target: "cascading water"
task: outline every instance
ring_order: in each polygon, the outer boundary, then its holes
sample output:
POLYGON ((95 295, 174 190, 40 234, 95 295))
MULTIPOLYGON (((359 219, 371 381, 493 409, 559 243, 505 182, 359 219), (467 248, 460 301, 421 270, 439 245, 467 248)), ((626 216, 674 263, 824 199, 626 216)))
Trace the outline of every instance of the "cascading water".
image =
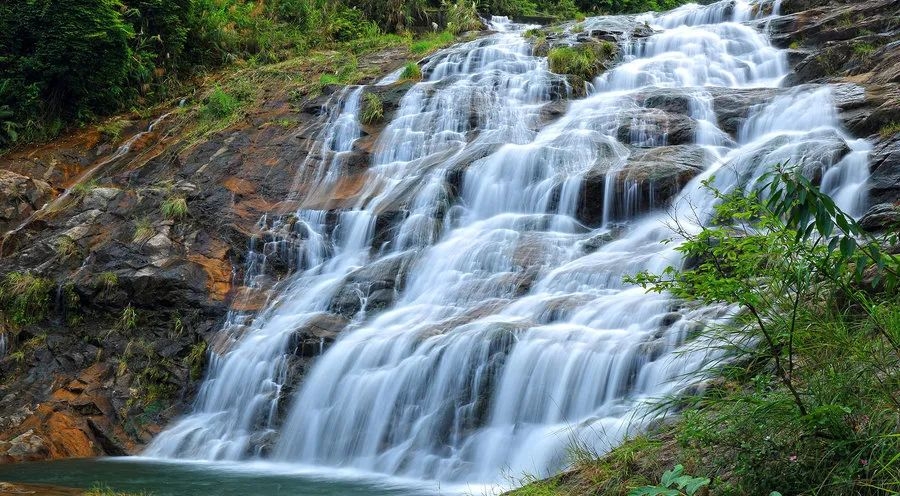
MULTIPOLYGON (((305 233, 296 272, 270 304, 213 364, 193 413, 159 436, 147 451, 151 456, 239 460, 274 436, 274 450, 264 455, 276 461, 352 468, 420 478, 493 483, 504 471, 542 473, 562 467, 565 446, 574 438, 601 451, 615 445, 655 399, 684 389, 721 357, 711 345, 688 337, 700 324, 728 318, 730 308, 681 307, 673 299, 624 284, 623 277, 643 270, 658 271, 680 262, 665 221, 672 215, 688 224, 702 223, 714 200, 698 183, 714 174, 719 189, 748 188, 772 164, 788 161, 821 178, 822 186, 846 211, 861 213, 868 170, 868 143, 848 137, 839 124, 827 86, 775 90, 788 69, 784 54, 770 45, 757 17, 778 4, 756 5, 740 0, 704 6, 690 5, 661 16, 587 19, 587 31, 611 23, 652 24, 658 32, 643 40, 621 37, 622 63, 595 80, 590 96, 570 104, 562 117, 544 126, 542 112, 566 87, 520 35, 525 27, 504 24, 497 34, 440 52, 424 65, 425 81, 411 87, 380 139, 363 188, 350 205, 336 213, 301 207, 295 217, 305 233), (392 265, 402 259, 403 280, 392 303, 380 312, 367 312, 365 303, 341 337, 315 362, 280 425, 276 418, 289 340, 297 329, 330 310, 330 302, 352 276, 369 268, 392 265), (661 98, 683 103, 693 125, 691 143, 672 145, 700 163, 678 164, 703 170, 670 201, 659 202, 641 188, 655 179, 634 172, 636 160, 673 139, 659 109, 648 103, 661 98), (757 91, 760 101, 731 134, 720 127, 713 105, 723 91, 757 91), (378 216, 401 211, 388 236, 375 237, 378 216), (585 207, 602 203, 598 218, 585 219, 585 207), (583 196, 598 181, 604 198, 583 196), (627 119, 630 132, 618 132, 627 119)), ((304 203, 331 191, 344 169, 340 158, 360 135, 356 119, 362 88, 350 88, 333 105, 323 132, 327 156, 304 203)))

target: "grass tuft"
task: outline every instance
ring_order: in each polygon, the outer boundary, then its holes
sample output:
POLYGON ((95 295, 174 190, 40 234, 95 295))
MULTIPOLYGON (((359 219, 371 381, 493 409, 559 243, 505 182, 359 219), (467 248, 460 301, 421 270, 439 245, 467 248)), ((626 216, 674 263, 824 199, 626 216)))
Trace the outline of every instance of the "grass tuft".
POLYGON ((373 93, 366 93, 363 100, 363 103, 360 115, 361 122, 366 125, 376 124, 382 121, 384 117, 384 111, 383 104, 379 96, 373 93))
POLYGON ((179 220, 185 217, 188 213, 188 208, 186 200, 180 197, 170 197, 164 201, 161 207, 161 211, 164 217, 171 220, 179 220))
POLYGON ((417 63, 413 62, 410 62, 405 65, 400 77, 401 80, 409 80, 416 81, 422 79, 422 74, 421 69, 417 63))

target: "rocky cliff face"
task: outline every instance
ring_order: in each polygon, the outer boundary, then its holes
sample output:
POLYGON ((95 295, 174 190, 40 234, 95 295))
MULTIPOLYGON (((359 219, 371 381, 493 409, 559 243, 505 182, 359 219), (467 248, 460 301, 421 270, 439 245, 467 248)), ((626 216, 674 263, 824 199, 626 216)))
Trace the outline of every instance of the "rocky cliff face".
MULTIPOLYGON (((301 198, 327 210, 350 205, 363 187, 366 168, 384 122, 389 122, 409 83, 368 87, 383 104, 384 118, 369 125, 348 158, 346 173, 325 198, 307 199, 304 169, 317 170, 316 142, 330 101, 341 88, 328 87, 318 96, 286 94, 275 81, 267 84, 264 101, 224 130, 199 137, 190 132, 194 115, 177 110, 156 120, 137 119, 127 124, 120 140, 93 130, 74 133, 51 144, 13 152, 0 159, 0 232, 7 232, 0 246, 0 269, 9 303, 0 328, 8 344, 0 362, 0 462, 135 453, 194 397, 208 347, 219 350, 229 338, 218 333, 228 311, 251 314, 267 302, 280 277, 292 269, 293 260, 279 257, 279 247, 297 238, 288 214, 301 198), (257 289, 243 287, 245 263, 257 252, 267 253, 267 265, 257 289)), ((837 96, 842 119, 851 132, 874 142, 870 210, 865 224, 877 230, 897 218, 895 203, 900 195, 900 5, 890 0, 851 1, 783 0, 782 15, 769 25, 778 43, 791 51, 791 84, 841 83, 837 96)), ((617 134, 622 142, 636 149, 614 186, 637 190, 634 210, 659 207, 701 170, 709 157, 691 142, 697 127, 680 90, 657 90, 636 97, 659 112, 650 120, 622 115, 617 134)), ((296 332, 293 374, 302 374, 306 366, 365 305, 368 312, 387 305, 404 285, 405 260, 401 256, 354 272, 331 304, 331 314, 296 332)), ((772 97, 772 89, 716 92, 712 108, 722 129, 735 134, 749 108, 772 97)), ((587 225, 596 225, 609 172, 599 167, 585 182, 579 217, 587 225)), ((400 203, 382 211, 375 230, 387 230, 405 207, 400 203)), ((566 91, 560 90, 559 98, 543 111, 548 123, 564 112, 566 91)), ((601 43, 617 36, 614 30, 581 34, 579 43, 601 43)), ((368 62, 391 70, 400 60, 386 52, 368 62)), ((459 171, 447 179, 451 195, 463 174, 459 171)))

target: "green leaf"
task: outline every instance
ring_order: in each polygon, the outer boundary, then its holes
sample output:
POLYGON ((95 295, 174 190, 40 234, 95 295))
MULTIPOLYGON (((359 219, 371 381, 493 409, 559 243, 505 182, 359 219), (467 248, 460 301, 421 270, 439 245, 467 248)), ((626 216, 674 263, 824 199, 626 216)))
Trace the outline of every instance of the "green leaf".
POLYGON ((661 482, 662 486, 667 487, 671 487, 678 477, 680 477, 683 473, 684 469, 683 465, 679 464, 672 469, 665 472, 662 477, 661 482))
POLYGON ((844 236, 840 242, 840 250, 841 254, 844 258, 849 259, 854 253, 856 249, 856 242, 852 237, 848 236, 844 236))
POLYGON ((700 488, 704 487, 709 485, 711 481, 709 478, 703 478, 693 477, 681 488, 690 496, 695 495, 700 488))

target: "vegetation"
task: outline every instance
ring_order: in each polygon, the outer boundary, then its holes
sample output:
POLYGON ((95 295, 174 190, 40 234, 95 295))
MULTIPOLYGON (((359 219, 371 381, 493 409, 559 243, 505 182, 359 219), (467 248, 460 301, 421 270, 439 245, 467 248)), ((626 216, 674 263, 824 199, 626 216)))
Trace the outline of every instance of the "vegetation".
POLYGON ((701 490, 709 485, 711 481, 707 478, 693 477, 684 473, 684 467, 681 465, 677 465, 671 470, 667 470, 662 476, 660 483, 657 485, 640 487, 634 489, 629 492, 629 496, 693 496, 701 490))
POLYGON ((202 377, 203 367, 205 359, 207 347, 207 343, 204 341, 200 341, 191 347, 189 354, 184 358, 184 364, 189 367, 192 379, 197 380, 202 377))
POLYGON ((70 237, 62 234, 56 241, 55 249, 58 257, 64 261, 69 259, 78 254, 80 250, 76 242, 70 237))
POLYGON ((145 217, 135 220, 135 228, 132 241, 135 243, 142 243, 153 237, 155 233, 152 223, 149 218, 145 217))
POLYGON ((662 469, 678 464, 704 480, 708 477, 710 494, 823 494, 828 495, 893 494, 900 490, 900 311, 895 290, 900 282, 900 262, 880 247, 897 245, 896 231, 884 238, 872 238, 803 176, 782 166, 766 177, 763 188, 750 193, 717 191, 709 181, 706 186, 719 200, 711 226, 699 231, 676 225, 682 243, 678 248, 692 264, 685 270, 667 269, 663 275, 644 273, 631 279, 652 291, 666 291, 684 300, 737 305, 743 310, 730 325, 705 330, 734 357, 702 395, 675 398, 663 406, 683 412, 677 422, 629 442, 603 458, 575 460, 573 473, 563 478, 539 482, 553 494, 624 494, 636 489, 661 491, 632 494, 688 494, 670 476, 654 487, 662 469), (630 464, 621 464, 622 452, 640 452, 630 464))
POLYGON ((161 211, 164 217, 171 220, 179 220, 185 217, 188 213, 188 208, 186 200, 181 197, 173 197, 168 198, 161 204, 161 211))
POLYGON ((84 493, 84 496, 149 496, 149 493, 137 493, 119 492, 114 490, 108 486, 97 483, 89 490, 84 493))
POLYGON ((106 271, 97 275, 95 282, 97 288, 103 291, 108 291, 114 289, 118 284, 118 277, 116 273, 111 271, 106 271))
POLYGON ((119 328, 124 331, 132 331, 137 328, 138 318, 137 312, 131 304, 128 304, 122 311, 119 321, 119 328))
POLYGON ((78 198, 82 198, 86 196, 91 192, 99 186, 96 180, 87 181, 75 184, 71 189, 71 193, 74 197, 78 198))
POLYGON ((883 139, 888 139, 900 133, 900 122, 892 122, 882 127, 879 131, 879 136, 883 139))
POLYGON ((51 294, 55 286, 52 281, 27 272, 11 272, 0 283, 0 323, 5 327, 16 329, 36 323, 46 318, 50 310, 51 294))
POLYGON ((410 62, 405 65, 400 77, 401 80, 419 80, 422 78, 422 74, 421 69, 417 63, 410 62))
POLYGON ((368 125, 375 124, 381 121, 384 116, 384 111, 383 104, 379 96, 373 93, 366 93, 363 99, 363 103, 360 115, 361 123, 368 125))
POLYGON ((589 81, 600 72, 605 69, 607 62, 615 55, 616 45, 610 42, 603 42, 580 45, 575 47, 559 47, 549 50, 548 58, 550 69, 553 73, 574 75, 585 81, 589 81))
MULTIPOLYGON (((0 3, 0 143, 0 150, 19 143, 51 139, 68 126, 82 124, 119 111, 150 106, 186 93, 189 80, 228 65, 251 67, 280 63, 292 58, 309 56, 315 48, 337 49, 348 55, 391 45, 409 44, 413 54, 423 54, 452 41, 455 34, 481 28, 479 15, 549 15, 560 19, 583 18, 583 13, 614 13, 666 9, 685 2, 679 0, 276 0, 265 2, 244 0, 78 0, 59 5, 49 0, 0 3), (429 28, 440 19, 442 32, 426 34, 421 41, 412 42, 411 29, 429 28)), ((224 118, 238 110, 240 99, 220 89, 212 93, 206 103, 208 115, 224 118)), ((128 121, 116 119, 100 126, 101 134, 116 141, 128 121)))

